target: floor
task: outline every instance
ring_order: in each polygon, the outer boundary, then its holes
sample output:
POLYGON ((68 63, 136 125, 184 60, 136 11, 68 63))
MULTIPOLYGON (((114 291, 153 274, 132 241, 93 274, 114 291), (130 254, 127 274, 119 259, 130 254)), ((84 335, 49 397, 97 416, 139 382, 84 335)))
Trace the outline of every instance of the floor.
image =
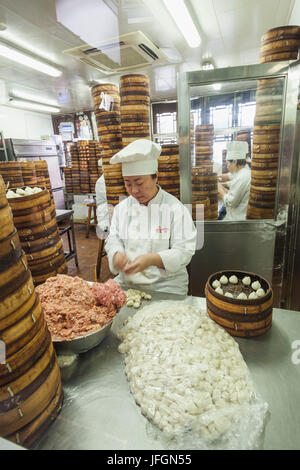
MULTIPOLYGON (((78 260, 78 267, 76 267, 75 260, 74 258, 68 261, 68 265, 69 275, 74 276, 78 276, 88 281, 95 281, 95 266, 97 262, 98 247, 99 241, 96 235, 95 228, 91 226, 89 236, 90 237, 86 238, 86 228, 84 224, 80 224, 74 223, 75 232, 75 236, 78 260)), ((110 278, 113 277, 108 266, 107 258, 106 256, 102 258, 100 276, 98 281, 104 282, 110 278)), ((65 250, 68 250, 68 241, 67 236, 65 233, 62 237, 65 250)))

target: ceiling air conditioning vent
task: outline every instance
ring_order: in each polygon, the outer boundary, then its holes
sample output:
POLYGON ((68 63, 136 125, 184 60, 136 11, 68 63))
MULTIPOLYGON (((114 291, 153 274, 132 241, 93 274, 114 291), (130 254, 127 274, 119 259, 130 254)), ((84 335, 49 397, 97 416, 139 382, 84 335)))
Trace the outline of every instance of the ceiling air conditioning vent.
POLYGON ((107 74, 121 72, 158 63, 163 63, 167 62, 167 58, 152 41, 147 38, 142 32, 138 32, 130 33, 119 37, 119 41, 115 39, 109 42, 104 43, 96 47, 86 44, 70 49, 63 51, 68 54, 91 66, 96 68, 107 74))

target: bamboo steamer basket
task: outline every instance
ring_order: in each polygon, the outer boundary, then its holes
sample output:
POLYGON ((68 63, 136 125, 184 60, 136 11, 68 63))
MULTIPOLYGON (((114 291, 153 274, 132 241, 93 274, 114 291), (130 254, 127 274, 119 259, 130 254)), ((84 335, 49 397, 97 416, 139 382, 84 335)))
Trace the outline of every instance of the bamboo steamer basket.
POLYGON ((279 142, 274 144, 273 143, 269 144, 253 144, 253 153, 279 153, 279 142))
POLYGON ((274 209, 260 209, 256 208, 249 204, 247 208, 247 214, 246 218, 249 219, 274 219, 274 209))
POLYGON ((33 287, 32 278, 31 279, 31 294, 26 298, 25 302, 19 301, 17 296, 18 292, 17 291, 12 294, 14 296, 16 307, 14 306, 10 312, 3 314, 3 311, 0 320, 0 332, 8 328, 17 322, 26 315, 26 313, 34 307, 36 300, 36 295, 35 291, 33 287))
MULTIPOLYGON (((49 367, 47 375, 40 375, 36 380, 32 380, 26 383, 24 376, 32 378, 31 368, 36 366, 38 360, 50 346, 53 348, 50 335, 39 299, 34 288, 30 271, 27 264, 25 255, 22 251, 16 228, 8 238, 0 240, 0 258, 2 262, 5 257, 7 262, 0 270, 0 339, 6 344, 6 364, 0 364, 0 436, 9 436, 35 419, 46 408, 50 405, 61 384, 60 375, 55 355, 52 359, 51 371, 49 367)), ((27 432, 27 437, 30 441, 37 435, 32 432, 27 432)), ((54 417, 56 408, 51 405, 54 417)))
POLYGON ((40 415, 27 425, 20 429, 15 433, 4 437, 9 440, 15 443, 23 446, 27 448, 30 448, 50 425, 53 421, 58 415, 61 409, 63 401, 63 393, 61 384, 59 384, 56 393, 54 397, 40 415))
POLYGON ((7 237, 3 239, 0 239, 0 273, 6 270, 11 267, 23 256, 23 251, 19 239, 18 233, 15 228, 14 231, 7 237))
POLYGON ((0 208, 0 218, 1 222, 0 229, 0 239, 4 239, 10 235, 14 230, 14 226, 12 216, 11 210, 8 204, 6 202, 6 205, 1 207, 0 208))
POLYGON ((138 74, 132 74, 128 75, 120 76, 120 103, 121 119, 122 141, 123 146, 125 146, 137 139, 145 138, 146 139, 150 139, 150 84, 149 79, 146 75, 138 74))
POLYGON ((64 171, 65 181, 65 186, 66 190, 68 193, 72 193, 73 189, 72 182, 72 169, 67 167, 66 167, 64 171))
POLYGON ((35 335, 40 328, 42 324, 42 308, 40 303, 36 297, 36 301, 33 307, 28 311, 24 317, 12 325, 1 332, 1 337, 4 342, 6 346, 6 354, 8 357, 15 353, 28 343, 35 335))
POLYGON ((40 414, 52 400, 60 383, 60 370, 56 361, 49 375, 36 391, 33 393, 18 406, 2 414, 0 421, 0 435, 10 434, 25 426, 40 414))
MULTIPOLYGON (((273 292, 271 286, 267 280, 253 273, 238 271, 220 271, 210 276, 205 287, 205 291, 207 307, 207 311, 209 315, 213 320, 224 328, 227 332, 233 336, 249 338, 258 336, 267 332, 272 327, 273 292), (264 296, 258 299, 250 299, 242 300, 235 298, 229 298, 216 292, 212 286, 213 281, 220 278, 224 275, 228 277, 235 274, 240 281, 244 276, 250 276, 252 281, 258 280, 266 293, 264 296)), ((243 288, 244 291, 248 289, 243 288)))
POLYGON ((269 30, 262 36, 261 40, 261 44, 266 44, 275 40, 279 40, 300 39, 300 27, 295 25, 290 25, 288 26, 284 26, 273 28, 269 30))
POLYGON ((22 175, 22 171, 20 162, 12 161, 8 161, 10 162, 0 162, 0 174, 2 175, 5 185, 11 189, 17 188, 25 185, 24 184, 24 183, 22 175))
POLYGON ((260 63, 265 63, 269 62, 282 61, 297 60, 298 56, 298 50, 292 50, 294 51, 286 52, 281 52, 263 55, 264 54, 260 54, 259 64, 260 63))
POLYGON ((216 173, 209 173, 203 174, 199 172, 198 168, 192 168, 192 196, 197 197, 201 196, 208 197, 210 201, 210 220, 216 220, 218 217, 218 182, 216 173))
POLYGON ((161 188, 178 198, 180 197, 180 185, 179 162, 179 144, 170 144, 168 145, 162 145, 162 150, 160 155, 158 159, 158 182, 161 188))
POLYGON ((48 367, 52 364, 56 357, 52 340, 48 347, 40 357, 26 373, 11 382, 10 383, 10 388, 13 392, 13 397, 6 386, 0 387, 0 411, 4 411, 4 409, 10 409, 14 407, 17 403, 20 396, 22 398, 27 395, 29 390, 39 377, 46 371, 48 367))
POLYGON ((16 379, 28 371, 31 367, 45 351, 51 342, 51 337, 45 319, 44 320, 42 326, 32 340, 12 355, 7 357, 5 366, 0 364, 0 387, 5 385, 16 379))
POLYGON ((16 227, 22 231, 20 242, 26 255, 28 265, 32 272, 35 284, 42 282, 49 277, 54 276, 58 273, 67 273, 67 265, 64 258, 60 257, 53 262, 56 257, 61 254, 62 246, 62 241, 59 234, 54 211, 50 199, 48 190, 45 190, 33 195, 10 199, 14 220, 16 227), (46 270, 45 262, 48 262, 48 274, 46 270), (24 236, 24 232, 28 234, 24 236))
POLYGON ((26 275, 22 277, 20 283, 18 278, 17 286, 12 283, 8 284, 5 290, 1 288, 0 307, 0 321, 7 321, 7 318, 13 314, 16 314, 16 318, 20 318, 22 316, 23 308, 26 302, 29 302, 29 298, 33 295, 34 291, 34 287, 32 278, 30 275, 29 270, 27 270, 26 275), (18 314, 18 309, 20 309, 19 317, 18 314))
POLYGON ((29 187, 33 186, 37 186, 38 184, 36 173, 36 168, 33 162, 27 161, 28 162, 23 162, 21 161, 20 163, 24 185, 25 186, 29 186, 29 187))
POLYGON ((274 28, 268 31, 262 36, 260 54, 260 58, 259 62, 261 63, 273 61, 289 60, 293 60, 297 59, 298 55, 298 51, 300 40, 300 30, 299 26, 281 26, 283 27, 274 28))
POLYGON ((121 127, 120 104, 120 97, 117 85, 107 84, 106 84, 93 87, 92 92, 98 132, 102 149, 103 171, 105 179, 107 199, 108 204, 116 205, 119 201, 119 195, 126 194, 121 168, 121 165, 110 165, 109 162, 111 157, 120 150, 122 149, 122 134, 121 127), (99 109, 100 103, 101 93, 104 93, 110 97, 110 102, 114 105, 108 109, 99 109), (118 177, 118 184, 114 184, 111 180, 118 177))

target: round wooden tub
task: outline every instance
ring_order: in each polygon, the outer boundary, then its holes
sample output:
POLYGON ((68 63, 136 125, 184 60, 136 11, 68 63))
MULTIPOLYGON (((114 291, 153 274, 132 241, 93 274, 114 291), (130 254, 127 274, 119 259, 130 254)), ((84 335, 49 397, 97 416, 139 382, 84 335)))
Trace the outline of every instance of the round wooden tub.
MULTIPOLYGON (((242 271, 221 271, 211 275, 208 280, 205 287, 205 292, 207 304, 207 312, 211 318, 233 336, 243 337, 247 338, 261 335, 267 332, 271 328, 272 322, 273 296, 273 292, 271 286, 268 281, 256 274, 242 271), (240 299, 227 297, 216 292, 212 285, 215 279, 219 280, 224 274, 228 278, 235 274, 240 281, 246 276, 250 277, 252 282, 259 281, 266 294, 262 297, 257 299, 240 299)), ((244 288, 243 291, 245 292, 249 288, 244 288)))

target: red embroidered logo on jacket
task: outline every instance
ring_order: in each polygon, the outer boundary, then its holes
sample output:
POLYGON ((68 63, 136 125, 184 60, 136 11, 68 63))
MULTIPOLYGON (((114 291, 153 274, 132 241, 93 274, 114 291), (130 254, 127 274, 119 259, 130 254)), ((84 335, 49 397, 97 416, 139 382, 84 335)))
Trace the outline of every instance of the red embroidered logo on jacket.
POLYGON ((156 230, 157 233, 167 233, 168 229, 169 228, 162 228, 159 226, 156 230))

